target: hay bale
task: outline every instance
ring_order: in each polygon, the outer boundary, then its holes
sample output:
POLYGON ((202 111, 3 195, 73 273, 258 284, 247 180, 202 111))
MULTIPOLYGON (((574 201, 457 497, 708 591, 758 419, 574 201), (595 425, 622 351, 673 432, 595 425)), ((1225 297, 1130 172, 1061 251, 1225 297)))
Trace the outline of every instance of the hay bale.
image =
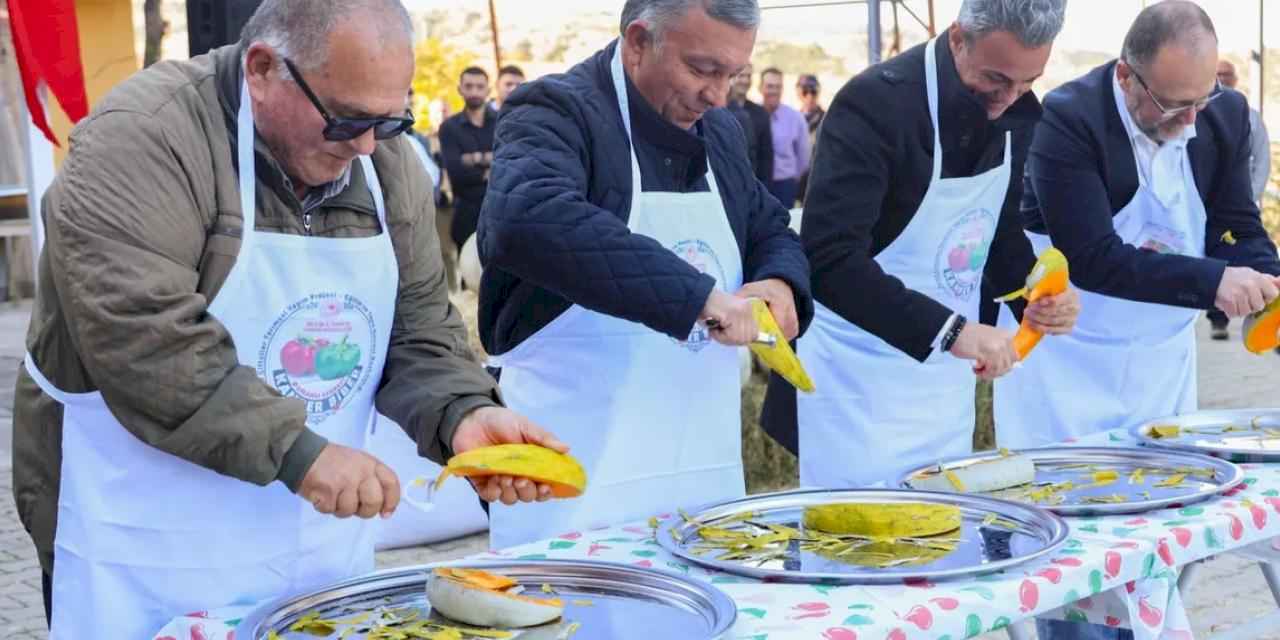
POLYGON ((754 372, 742 389, 741 417, 742 453, 748 493, 760 493, 794 488, 798 486, 798 466, 796 457, 769 437, 760 426, 759 420, 768 380, 767 374, 754 372))
POLYGON ((478 332, 478 293, 473 290, 462 291, 450 292, 449 297, 450 301, 459 312, 467 328, 468 342, 478 361, 482 362, 488 358, 482 346, 478 332))
POLYGON ((474 233, 464 244, 458 258, 458 270, 461 276, 463 287, 468 290, 474 292, 479 292, 482 270, 482 266, 478 254, 476 243, 476 237, 474 233))

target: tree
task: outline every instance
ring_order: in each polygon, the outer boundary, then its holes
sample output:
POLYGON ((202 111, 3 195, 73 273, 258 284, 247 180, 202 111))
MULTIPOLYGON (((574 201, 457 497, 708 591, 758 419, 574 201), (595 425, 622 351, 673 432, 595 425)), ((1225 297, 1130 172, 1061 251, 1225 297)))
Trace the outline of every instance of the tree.
POLYGON ((457 90, 460 74, 466 68, 474 64, 474 55, 458 49, 435 37, 429 37, 419 42, 415 49, 415 73, 413 84, 415 96, 414 113, 419 129, 424 131, 433 129, 440 124, 431 122, 428 104, 438 99, 445 101, 452 113, 462 109, 463 101, 457 90))

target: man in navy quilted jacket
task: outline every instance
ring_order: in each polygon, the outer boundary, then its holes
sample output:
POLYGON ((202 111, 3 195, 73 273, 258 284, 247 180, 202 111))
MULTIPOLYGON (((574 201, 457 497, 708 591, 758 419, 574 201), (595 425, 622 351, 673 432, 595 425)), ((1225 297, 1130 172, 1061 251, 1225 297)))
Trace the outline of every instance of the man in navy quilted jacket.
POLYGON ((491 519, 491 546, 496 548, 740 496, 745 493, 740 450, 740 348, 759 335, 747 298, 764 299, 789 339, 796 337, 812 316, 807 263, 798 237, 788 228, 789 214, 754 176, 739 122, 724 106, 732 79, 749 61, 761 15, 756 0, 627 0, 622 10, 620 39, 567 72, 523 85, 511 95, 496 132, 494 163, 478 229, 478 246, 485 268, 480 295, 480 335, 497 368, 506 404, 560 433, 587 469, 589 484, 583 497, 539 504, 522 512, 495 506, 491 519))

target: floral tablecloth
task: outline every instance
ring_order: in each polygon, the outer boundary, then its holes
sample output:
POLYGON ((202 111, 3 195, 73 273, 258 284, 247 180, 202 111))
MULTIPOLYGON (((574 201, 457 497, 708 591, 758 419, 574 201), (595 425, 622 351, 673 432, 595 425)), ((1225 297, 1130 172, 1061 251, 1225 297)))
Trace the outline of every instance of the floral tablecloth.
MULTIPOLYGON (((657 544, 647 523, 633 523, 599 530, 571 532, 554 539, 481 555, 477 559, 587 559, 617 562, 678 572, 715 584, 737 602, 740 616, 729 637, 738 640, 907 640, 957 640, 1004 628, 1014 622, 1040 615, 1134 629, 1137 640, 1163 639, 1184 640, 1193 637, 1177 588, 1177 567, 1228 551, 1244 551, 1261 559, 1276 554, 1269 541, 1280 534, 1280 464, 1245 464, 1246 482, 1229 494, 1187 507, 1149 512, 1141 515, 1071 519, 1072 536, 1058 552, 1031 564, 970 580, 879 586, 829 586, 768 583, 691 566, 666 553, 657 544)), ((191 614, 174 620, 155 636, 156 640, 234 640, 234 624, 251 606, 191 614)), ((1127 434, 1112 431, 1073 444, 1126 446, 1134 444, 1127 434)))

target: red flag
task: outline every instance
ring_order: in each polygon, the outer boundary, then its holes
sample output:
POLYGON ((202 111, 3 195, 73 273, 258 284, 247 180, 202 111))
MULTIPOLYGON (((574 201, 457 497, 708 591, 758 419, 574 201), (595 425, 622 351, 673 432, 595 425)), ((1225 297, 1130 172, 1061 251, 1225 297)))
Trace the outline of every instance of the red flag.
POLYGON ((59 144, 50 127, 43 103, 39 98, 38 87, 42 83, 49 89, 73 123, 85 117, 89 111, 80 50, 74 0, 7 0, 10 25, 27 105, 33 122, 54 145, 59 144))

